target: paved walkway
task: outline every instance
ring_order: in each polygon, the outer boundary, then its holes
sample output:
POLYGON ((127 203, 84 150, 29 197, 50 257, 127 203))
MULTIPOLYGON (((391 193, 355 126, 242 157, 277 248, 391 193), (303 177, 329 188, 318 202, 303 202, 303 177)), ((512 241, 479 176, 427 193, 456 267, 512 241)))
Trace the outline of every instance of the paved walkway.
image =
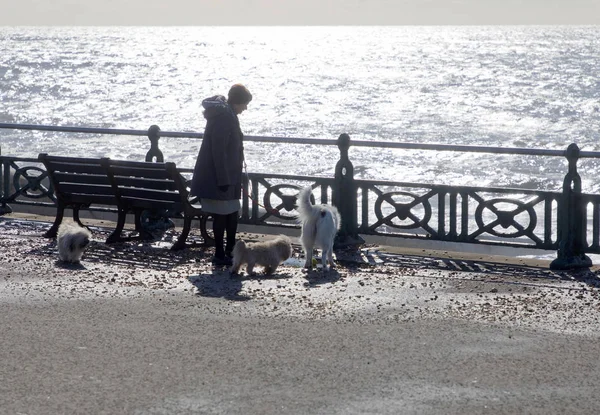
MULTIPOLYGON (((208 264, 211 253, 198 246, 175 254, 166 249, 172 234, 155 243, 127 243, 109 246, 102 243, 107 230, 94 227, 94 240, 80 266, 65 266, 57 262, 55 242, 40 237, 48 222, 0 218, 0 405, 0 414, 366 414, 478 414, 485 413, 594 414, 600 412, 600 341, 600 282, 595 269, 572 274, 551 272, 542 264, 497 258, 421 252, 369 246, 358 254, 338 253, 338 269, 329 275, 307 274, 297 267, 299 252, 275 277, 235 277, 208 264)), ((258 235, 241 235, 250 240, 258 235)))

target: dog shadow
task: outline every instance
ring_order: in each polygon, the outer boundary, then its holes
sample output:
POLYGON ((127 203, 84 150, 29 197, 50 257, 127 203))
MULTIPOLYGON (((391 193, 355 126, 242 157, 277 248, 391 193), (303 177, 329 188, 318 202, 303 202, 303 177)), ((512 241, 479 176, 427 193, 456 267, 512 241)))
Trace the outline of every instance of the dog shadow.
POLYGON ((219 298, 223 298, 232 301, 247 301, 251 299, 249 296, 241 294, 242 286, 242 279, 231 275, 228 271, 216 271, 210 274, 201 274, 188 277, 188 281, 197 289, 197 295, 202 297, 219 298))
POLYGON ((326 284, 332 284, 339 281, 341 277, 340 273, 335 269, 331 269, 327 272, 324 272, 320 269, 312 269, 310 270, 305 270, 306 274, 305 277, 307 281, 309 287, 315 287, 326 284))
POLYGON ((81 262, 77 262, 75 263, 71 262, 67 262, 60 260, 56 260, 55 262, 55 266, 66 270, 71 270, 78 271, 85 270, 86 268, 81 262))
POLYGON ((253 274, 249 274, 244 271, 230 275, 232 278, 236 278, 240 280, 277 280, 291 278, 293 275, 282 272, 278 272, 270 274, 267 274, 262 271, 254 272, 253 274))

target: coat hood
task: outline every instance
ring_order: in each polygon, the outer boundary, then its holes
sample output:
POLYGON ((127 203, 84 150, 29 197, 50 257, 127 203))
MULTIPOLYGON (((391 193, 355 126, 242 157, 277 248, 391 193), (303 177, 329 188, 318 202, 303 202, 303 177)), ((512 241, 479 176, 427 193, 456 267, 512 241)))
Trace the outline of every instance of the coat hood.
POLYGON ((221 95, 216 95, 212 97, 207 98, 202 101, 202 105, 204 108, 203 114, 206 119, 212 118, 226 113, 234 114, 225 97, 221 95))

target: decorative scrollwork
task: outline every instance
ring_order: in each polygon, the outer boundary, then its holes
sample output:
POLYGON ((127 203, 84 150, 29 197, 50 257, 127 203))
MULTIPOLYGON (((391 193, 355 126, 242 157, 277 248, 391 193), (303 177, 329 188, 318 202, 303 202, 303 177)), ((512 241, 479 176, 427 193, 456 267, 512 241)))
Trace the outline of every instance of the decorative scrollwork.
POLYGON ((287 212, 291 212, 295 210, 297 201, 297 195, 301 189, 299 186, 288 184, 278 184, 268 187, 266 190, 263 197, 264 207, 269 213, 276 217, 284 219, 294 219, 298 217, 296 213, 285 215, 282 209, 287 212), (292 191, 284 192, 288 189, 292 191))
POLYGON ((399 191, 381 194, 377 199, 374 208, 378 221, 391 227, 403 229, 425 228, 431 217, 432 211, 430 203, 427 199, 409 192, 399 191), (385 202, 388 206, 383 206, 385 202))
POLYGON ((535 227, 537 222, 537 216, 535 211, 532 206, 517 200, 502 198, 498 198, 480 202, 475 212, 475 219, 478 226, 481 231, 498 237, 509 238, 517 238, 531 233, 535 227), (525 227, 517 217, 523 213, 523 221, 528 221, 525 227), (496 218, 486 223, 484 217, 492 216, 496 218), (514 229, 514 231, 501 232, 500 228, 505 229, 514 229), (514 205, 514 208, 507 208, 514 205))
POLYGON ((53 194, 53 190, 47 172, 40 168, 32 166, 26 166, 15 170, 13 177, 13 185, 15 190, 15 194, 23 195, 29 198, 37 199, 47 197, 51 197, 53 194))

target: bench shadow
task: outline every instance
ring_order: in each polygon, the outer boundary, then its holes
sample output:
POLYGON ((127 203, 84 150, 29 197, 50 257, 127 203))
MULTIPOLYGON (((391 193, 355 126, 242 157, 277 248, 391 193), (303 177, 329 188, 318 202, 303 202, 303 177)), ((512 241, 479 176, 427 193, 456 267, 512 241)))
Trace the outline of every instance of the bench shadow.
MULTIPOLYGON (((482 275, 482 281, 486 275, 520 279, 524 282, 528 279, 540 279, 550 281, 575 281, 584 283, 591 287, 600 288, 600 269, 596 267, 567 271, 550 270, 549 268, 514 264, 506 264, 482 260, 465 260, 422 255, 398 254, 379 251, 375 249, 343 249, 335 251, 336 262, 349 270, 381 266, 389 266, 401 268, 451 271, 477 273, 482 275)), ((170 229, 160 235, 160 239, 135 242, 123 242, 107 245, 102 241, 110 232, 109 228, 91 227, 94 239, 84 254, 81 266, 85 267, 86 262, 99 263, 112 261, 122 265, 159 270, 169 270, 182 264, 210 260, 210 250, 200 245, 201 238, 196 229, 192 231, 188 240, 191 244, 199 244, 180 251, 170 251, 170 246, 176 239, 179 230, 170 229)), ((70 269, 79 269, 59 262, 55 239, 46 239, 41 236, 41 230, 49 226, 45 223, 0 218, 3 224, 19 230, 22 235, 38 235, 47 242, 28 251, 31 255, 54 256, 57 260, 56 265, 70 269)), ((316 271, 307 272, 306 277, 309 286, 316 286, 337 281, 340 277, 336 270, 327 275, 316 271)), ((247 278, 279 278, 282 276, 266 276, 258 274, 247 278)))
MULTIPOLYGON (((108 263, 125 266, 163 271, 167 271, 182 265, 206 260, 211 257, 203 248, 186 249, 179 251, 170 251, 169 246, 156 241, 120 242, 108 245, 103 242, 93 240, 83 254, 82 263, 108 263)), ((46 244, 30 250, 29 254, 33 255, 54 256, 58 257, 58 253, 55 240, 51 240, 46 244)), ((66 266, 62 262, 57 260, 57 266, 66 266)))

